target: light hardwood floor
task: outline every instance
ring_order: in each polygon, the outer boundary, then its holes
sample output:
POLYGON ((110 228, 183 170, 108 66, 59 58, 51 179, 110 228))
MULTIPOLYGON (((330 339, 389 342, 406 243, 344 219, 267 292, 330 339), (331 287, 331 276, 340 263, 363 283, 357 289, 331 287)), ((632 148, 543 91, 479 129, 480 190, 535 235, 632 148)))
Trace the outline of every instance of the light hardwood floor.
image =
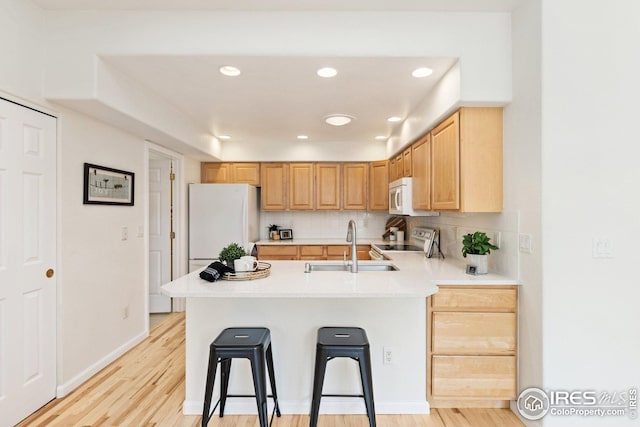
MULTIPOLYGON (((182 416, 182 405, 184 398, 184 364, 185 318, 183 313, 172 313, 151 329, 149 338, 97 374, 66 397, 54 400, 20 423, 18 427, 130 426, 135 427, 167 426, 188 427, 200 425, 201 416, 182 416)), ((432 409, 430 415, 377 415, 378 427, 516 427, 524 426, 509 409, 432 409)), ((318 427, 368 427, 366 415, 321 415, 318 427)), ((210 420, 209 427, 260 427, 256 416, 227 416, 220 418, 216 415, 210 420)), ((273 427, 307 427, 309 422, 308 415, 284 415, 274 419, 273 427)))

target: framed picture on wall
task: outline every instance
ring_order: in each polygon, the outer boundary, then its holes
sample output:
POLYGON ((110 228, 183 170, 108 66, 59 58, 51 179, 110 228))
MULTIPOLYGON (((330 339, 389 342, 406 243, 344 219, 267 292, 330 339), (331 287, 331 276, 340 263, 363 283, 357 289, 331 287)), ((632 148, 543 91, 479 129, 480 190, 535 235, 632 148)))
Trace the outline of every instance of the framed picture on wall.
POLYGON ((92 204, 115 205, 134 206, 134 185, 135 175, 134 173, 93 164, 84 163, 84 181, 83 204, 92 204))

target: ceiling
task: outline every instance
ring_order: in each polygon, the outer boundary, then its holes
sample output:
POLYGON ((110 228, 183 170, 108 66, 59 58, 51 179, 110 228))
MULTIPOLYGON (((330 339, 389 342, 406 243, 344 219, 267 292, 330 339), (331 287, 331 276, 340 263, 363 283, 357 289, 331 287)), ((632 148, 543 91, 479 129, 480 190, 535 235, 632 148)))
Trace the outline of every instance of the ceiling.
MULTIPOLYGON (((457 58, 380 57, 190 56, 113 55, 101 57, 106 64, 139 83, 187 115, 201 128, 216 136, 227 135, 231 137, 230 142, 248 142, 252 144, 265 144, 297 141, 297 135, 308 135, 306 143, 327 142, 351 144, 355 147, 374 143, 385 144, 374 137, 389 137, 400 132, 402 123, 388 123, 389 116, 409 117, 443 75, 456 63, 457 58), (323 120, 329 114, 346 114, 354 117, 353 123, 341 127, 330 126, 323 120), (227 77, 219 74, 219 67, 231 64, 242 71, 238 77, 227 77), (338 69, 337 77, 321 78, 316 75, 316 69, 329 66, 338 69), (433 75, 423 78, 413 78, 410 73, 417 67, 433 68, 433 75)), ((388 11, 507 12, 517 7, 522 0, 247 0, 32 0, 43 9, 63 11, 80 10, 207 10, 388 11)))
POLYGON ((308 135, 308 142, 342 142, 356 144, 374 143, 376 136, 384 136, 385 141, 400 124, 386 121, 391 116, 406 118, 425 97, 434 85, 455 62, 452 58, 289 57, 152 56, 109 56, 102 58, 106 63, 132 78, 189 116, 204 129, 216 136, 226 135, 231 137, 230 141, 258 143, 270 143, 296 141, 298 135, 308 135), (339 127, 328 125, 323 118, 333 114, 345 114, 355 117, 350 124, 339 127), (228 77, 220 74, 219 67, 231 64, 242 71, 238 77, 228 77), (410 73, 417 67, 433 68, 433 75, 423 78, 413 78, 410 73), (328 66, 335 68, 339 73, 333 78, 318 77, 316 70, 328 66))

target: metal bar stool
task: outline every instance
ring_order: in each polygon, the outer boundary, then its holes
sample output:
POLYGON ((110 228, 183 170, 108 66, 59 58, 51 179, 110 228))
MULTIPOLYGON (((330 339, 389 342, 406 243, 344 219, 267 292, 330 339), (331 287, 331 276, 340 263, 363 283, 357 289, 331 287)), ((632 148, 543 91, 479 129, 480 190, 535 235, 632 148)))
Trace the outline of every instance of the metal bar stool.
POLYGON ((364 399, 370 427, 376 427, 370 354, 368 338, 364 329, 355 327, 323 327, 318 329, 312 403, 310 415, 310 427, 317 427, 321 397, 358 397, 364 399), (346 357, 356 360, 359 364, 363 394, 357 395, 333 394, 322 394, 323 384, 327 362, 337 357, 346 357))
POLYGON ((222 331, 215 340, 211 343, 205 392, 202 422, 202 427, 206 427, 216 408, 220 404, 219 416, 223 417, 227 397, 256 397, 260 427, 266 427, 270 425, 267 406, 267 397, 273 397, 275 406, 270 418, 272 423, 274 412, 279 418, 281 415, 277 396, 272 354, 270 332, 268 328, 227 328, 222 331), (250 360, 252 370, 255 395, 240 395, 228 394, 229 377, 232 358, 245 358, 250 360), (220 397, 214 408, 210 411, 213 390, 218 362, 221 366, 220 397), (265 359, 269 375, 272 395, 267 395, 266 383, 265 359))

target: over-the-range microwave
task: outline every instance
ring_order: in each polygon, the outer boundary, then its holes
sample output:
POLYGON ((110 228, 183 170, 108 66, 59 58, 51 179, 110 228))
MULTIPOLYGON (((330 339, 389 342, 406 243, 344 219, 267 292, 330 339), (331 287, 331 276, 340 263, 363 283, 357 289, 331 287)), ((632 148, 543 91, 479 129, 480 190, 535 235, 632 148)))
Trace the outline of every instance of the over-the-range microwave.
POLYGON ((421 216, 439 216, 439 212, 417 211, 413 210, 412 205, 412 178, 406 177, 394 181, 389 184, 389 213, 396 215, 421 216))

